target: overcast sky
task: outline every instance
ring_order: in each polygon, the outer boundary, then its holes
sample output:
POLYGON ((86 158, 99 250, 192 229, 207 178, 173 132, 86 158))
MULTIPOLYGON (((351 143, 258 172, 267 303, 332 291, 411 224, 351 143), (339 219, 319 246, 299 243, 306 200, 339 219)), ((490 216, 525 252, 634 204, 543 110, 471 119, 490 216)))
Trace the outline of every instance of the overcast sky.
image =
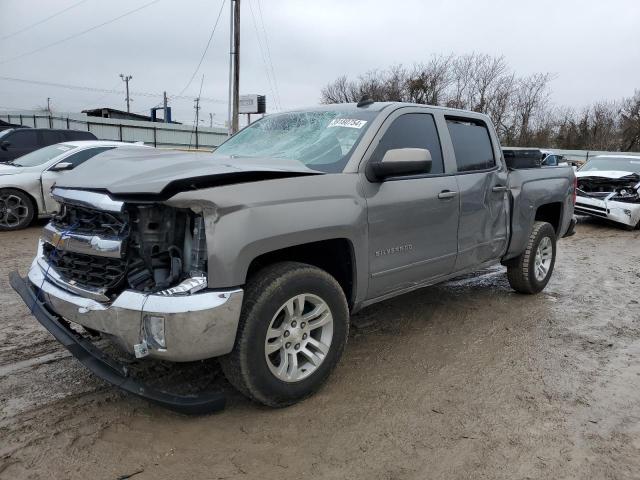
MULTIPOLYGON (((461 54, 475 52, 504 56, 518 75, 549 71, 557 76, 552 83, 553 102, 577 107, 598 100, 618 100, 640 88, 640 0, 447 0, 242 0, 241 93, 266 93, 269 110, 274 111, 278 91, 281 109, 317 104, 322 86, 343 74, 354 77, 369 70, 424 61, 434 54, 461 54), (271 70, 266 49, 265 30, 275 78, 270 83, 266 72, 271 70)), ((162 98, 139 95, 135 92, 176 95, 185 87, 198 64, 223 0, 161 0, 137 12, 75 38, 29 55, 22 55, 113 19, 152 0, 85 0, 70 10, 17 35, 11 34, 75 4, 80 0, 0 0, 0 76, 103 89, 124 89, 118 73, 131 74, 132 110, 145 112, 162 98)), ((193 122, 193 101, 204 73, 202 96, 218 99, 202 103, 201 117, 208 123, 211 112, 215 123, 222 124, 226 118, 229 45, 229 8, 227 2, 202 67, 185 93, 192 98, 171 100, 176 120, 193 122)), ((0 109, 32 109, 46 105, 46 97, 51 97, 54 111, 69 112, 104 106, 125 109, 124 94, 108 94, 0 80, 0 109)))

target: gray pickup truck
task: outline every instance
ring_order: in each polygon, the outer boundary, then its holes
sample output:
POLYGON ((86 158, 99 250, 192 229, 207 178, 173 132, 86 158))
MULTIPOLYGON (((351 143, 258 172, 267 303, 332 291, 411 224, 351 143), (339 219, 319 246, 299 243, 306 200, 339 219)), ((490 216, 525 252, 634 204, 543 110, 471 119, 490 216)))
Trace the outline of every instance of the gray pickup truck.
POLYGON ((183 363, 217 357, 228 380, 249 398, 273 407, 290 405, 313 393, 325 381, 342 356, 348 336, 350 314, 377 302, 495 264, 505 265, 509 282, 517 292, 532 294, 542 291, 553 272, 557 240, 569 231, 574 210, 575 176, 571 167, 508 169, 490 118, 478 113, 420 105, 364 101, 357 104, 330 105, 266 116, 227 140, 210 157, 195 158, 186 153, 108 151, 89 167, 61 178, 51 193, 62 208, 44 229, 37 254, 26 278, 12 272, 11 283, 39 321, 94 373, 128 391, 181 411, 198 412, 220 407, 224 400, 217 392, 195 395, 181 395, 154 388, 133 378, 124 364, 104 355, 91 340, 97 336, 110 339, 130 355, 183 363))

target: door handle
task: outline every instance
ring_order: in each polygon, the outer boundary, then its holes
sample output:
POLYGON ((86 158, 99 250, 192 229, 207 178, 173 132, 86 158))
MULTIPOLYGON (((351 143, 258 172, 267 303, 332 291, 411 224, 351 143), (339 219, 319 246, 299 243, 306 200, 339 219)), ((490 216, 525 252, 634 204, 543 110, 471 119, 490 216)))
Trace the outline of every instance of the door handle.
POLYGON ((495 186, 492 188, 492 192, 504 192, 508 190, 508 187, 503 185, 497 185, 499 186, 495 186))
POLYGON ((456 196, 458 192, 446 190, 444 190, 438 194, 438 198, 441 199, 447 199, 452 198, 456 196))

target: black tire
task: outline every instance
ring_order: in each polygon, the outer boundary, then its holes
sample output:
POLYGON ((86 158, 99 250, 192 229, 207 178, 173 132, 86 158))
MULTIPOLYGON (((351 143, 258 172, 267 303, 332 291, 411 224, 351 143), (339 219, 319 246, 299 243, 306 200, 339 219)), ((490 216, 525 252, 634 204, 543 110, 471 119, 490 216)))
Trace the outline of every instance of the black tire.
POLYGON ((337 281, 325 271, 310 265, 296 262, 282 262, 267 267, 253 275, 247 282, 234 349, 230 354, 220 358, 220 363, 225 375, 232 385, 249 398, 271 407, 284 407, 295 403, 313 394, 324 382, 337 364, 342 354, 348 337, 349 321, 348 305, 343 291, 337 281), (298 381, 288 382, 279 379, 270 369, 265 356, 265 343, 268 330, 274 316, 289 299, 301 294, 309 294, 319 297, 329 307, 333 320, 333 331, 330 346, 323 360, 309 376, 298 381))
POLYGON ((16 189, 7 188, 5 189, 0 189, 0 231, 10 231, 22 229, 27 227, 33 222, 36 212, 36 208, 31 198, 25 193, 16 189), (19 218, 14 216, 15 211, 10 214, 7 213, 7 208, 11 208, 11 205, 7 205, 6 200, 16 202, 19 198, 19 218))
POLYGON ((556 236, 555 231, 552 225, 546 222, 535 221, 525 249, 521 255, 507 264, 507 274, 510 285, 515 291, 525 294, 533 294, 538 293, 544 289, 552 275, 556 256, 556 236), (546 237, 550 238, 552 250, 551 262, 545 277, 540 280, 536 278, 535 269, 535 260, 537 249, 541 242, 546 237))

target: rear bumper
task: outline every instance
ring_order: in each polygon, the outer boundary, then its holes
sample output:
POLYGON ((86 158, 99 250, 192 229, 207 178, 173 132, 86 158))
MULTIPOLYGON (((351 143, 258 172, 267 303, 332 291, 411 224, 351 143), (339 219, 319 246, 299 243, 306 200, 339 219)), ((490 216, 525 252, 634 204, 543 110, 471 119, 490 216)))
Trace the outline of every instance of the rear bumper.
POLYGON ((112 338, 122 349, 131 354, 135 353, 135 345, 148 345, 148 355, 153 358, 177 362, 195 361, 225 355, 233 349, 243 296, 242 289, 223 291, 204 290, 190 295, 164 295, 144 294, 129 290, 123 291, 112 303, 103 303, 65 288, 54 271, 38 256, 33 262, 28 274, 28 283, 39 292, 39 297, 48 309, 66 320, 80 325, 88 329, 100 332, 112 338), (147 317, 163 318, 165 347, 156 347, 152 337, 145 327, 147 317))
POLYGON ((575 213, 579 215, 587 215, 602 218, 629 226, 636 226, 640 220, 640 204, 636 203, 621 202, 591 198, 582 196, 578 196, 576 202, 575 209, 575 213))
POLYGON ((195 395, 177 395, 157 389, 148 387, 129 376, 129 372, 126 366, 108 357, 88 340, 70 328, 69 324, 61 318, 48 310, 45 303, 38 298, 38 290, 33 288, 28 280, 23 278, 16 272, 11 272, 10 277, 10 284, 31 310, 36 319, 86 367, 100 378, 131 393, 176 411, 189 414, 203 414, 223 409, 225 405, 225 398, 223 392, 211 392, 195 395))

